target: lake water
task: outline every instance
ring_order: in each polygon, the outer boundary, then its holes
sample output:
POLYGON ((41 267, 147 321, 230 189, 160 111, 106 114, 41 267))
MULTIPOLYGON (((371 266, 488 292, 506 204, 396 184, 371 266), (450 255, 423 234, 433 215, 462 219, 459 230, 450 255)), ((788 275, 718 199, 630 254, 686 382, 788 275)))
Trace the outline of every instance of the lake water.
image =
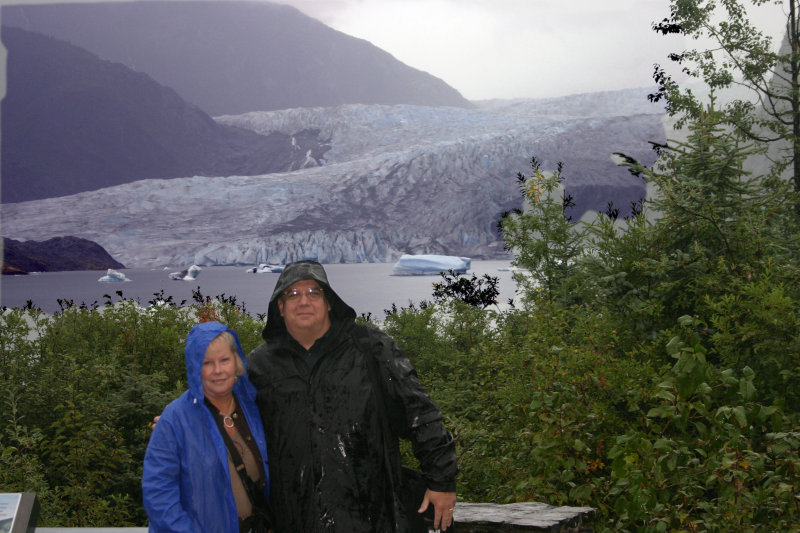
MULTIPOLYGON (((23 276, 0 276, 0 305, 7 307, 23 307, 28 299, 45 312, 51 313, 59 310, 58 299, 91 305, 95 302, 101 305, 108 299, 103 295, 109 295, 114 302, 120 300, 115 291, 121 291, 124 298, 137 300, 145 306, 162 290, 177 303, 193 303, 192 292, 199 288, 202 296, 235 296, 251 315, 264 313, 279 275, 275 273, 254 274, 246 272, 246 267, 204 267, 194 281, 169 280, 169 273, 175 270, 131 269, 119 270, 131 281, 110 283, 97 281, 106 271, 75 271, 42 273, 23 276)), ((358 315, 371 313, 374 320, 382 320, 393 303, 400 307, 407 307, 411 301, 416 304, 423 300, 432 301, 432 284, 443 280, 440 276, 392 276, 394 263, 325 264, 330 283, 339 296, 356 310, 358 315)), ((500 294, 497 301, 505 303, 514 296, 516 285, 509 270, 510 262, 497 260, 473 261, 467 275, 475 274, 480 277, 484 274, 499 278, 500 294)))

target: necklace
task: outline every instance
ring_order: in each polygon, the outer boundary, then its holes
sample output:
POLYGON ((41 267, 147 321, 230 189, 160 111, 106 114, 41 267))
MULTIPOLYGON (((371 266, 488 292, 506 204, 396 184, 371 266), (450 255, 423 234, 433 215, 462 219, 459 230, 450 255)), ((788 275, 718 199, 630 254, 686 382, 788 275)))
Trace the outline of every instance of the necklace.
POLYGON ((234 406, 235 396, 232 395, 231 403, 228 410, 231 411, 227 414, 225 414, 220 411, 219 412, 223 417, 223 423, 225 427, 230 429, 234 427, 234 422, 231 415, 233 414, 234 410, 234 406))

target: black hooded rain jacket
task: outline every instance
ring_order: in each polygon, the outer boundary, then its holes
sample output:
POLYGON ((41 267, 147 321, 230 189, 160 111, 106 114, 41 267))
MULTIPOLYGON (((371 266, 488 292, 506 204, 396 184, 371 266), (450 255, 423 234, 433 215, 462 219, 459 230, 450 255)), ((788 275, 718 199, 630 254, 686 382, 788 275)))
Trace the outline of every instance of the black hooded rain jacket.
POLYGON ((457 463, 452 435, 443 427, 441 413, 419 381, 409 360, 389 336, 374 329, 366 343, 359 340, 355 311, 341 300, 330 287, 323 267, 316 262, 304 261, 287 266, 278 281, 270 301, 266 326, 262 334, 265 342, 248 355, 248 375, 258 391, 257 402, 263 421, 270 457, 271 501, 276 518, 275 533, 301 532, 380 533, 407 531, 406 519, 392 487, 398 484, 384 454, 384 441, 393 460, 399 460, 398 436, 410 439, 429 489, 454 493, 457 463), (297 281, 315 279, 320 285, 330 306, 331 328, 308 352, 288 334, 277 303, 283 291, 297 281), (381 397, 371 380, 366 357, 376 357, 389 403, 387 407, 391 428, 386 431, 376 403, 381 397), (373 353, 367 354, 366 346, 371 346, 373 353))

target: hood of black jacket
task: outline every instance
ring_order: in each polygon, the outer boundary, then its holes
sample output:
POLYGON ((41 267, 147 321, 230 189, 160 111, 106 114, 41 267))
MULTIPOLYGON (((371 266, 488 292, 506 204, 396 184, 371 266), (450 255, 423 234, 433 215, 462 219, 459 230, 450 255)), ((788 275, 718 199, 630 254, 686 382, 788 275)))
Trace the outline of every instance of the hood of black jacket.
POLYGON ((346 304, 331 287, 328 281, 327 275, 322 265, 316 261, 305 260, 287 264, 279 277, 269 303, 266 324, 261 334, 265 341, 275 338, 286 333, 286 326, 278 307, 278 300, 284 291, 297 282, 307 280, 315 280, 323 289, 325 298, 331 307, 330 316, 332 323, 341 323, 355 320, 356 314, 353 308, 346 304))

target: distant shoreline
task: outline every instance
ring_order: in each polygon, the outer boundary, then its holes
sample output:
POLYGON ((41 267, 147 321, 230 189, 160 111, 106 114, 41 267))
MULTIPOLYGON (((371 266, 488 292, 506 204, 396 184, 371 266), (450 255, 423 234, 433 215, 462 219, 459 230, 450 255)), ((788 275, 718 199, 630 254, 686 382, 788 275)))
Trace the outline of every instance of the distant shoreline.
MULTIPOLYGON (((248 273, 246 267, 205 267, 194 281, 171 280, 167 277, 172 270, 163 270, 134 268, 121 270, 130 281, 105 283, 97 281, 106 271, 76 271, 41 273, 27 276, 3 276, 0 280, 0 305, 7 307, 24 307, 28 299, 49 315, 60 310, 57 300, 101 306, 110 299, 112 303, 120 300, 117 291, 121 291, 123 298, 134 300, 145 306, 151 301, 170 297, 175 305, 193 303, 193 292, 199 290, 203 297, 232 296, 253 316, 267 312, 267 304, 279 275, 275 273, 248 273)), ((370 313, 374 319, 383 320, 384 310, 395 304, 399 308, 432 300, 432 285, 442 279, 439 275, 416 276, 391 276, 394 263, 355 263, 325 265, 331 284, 340 296, 353 307, 358 315, 370 313)), ((504 304, 514 296, 516 287, 509 269, 511 261, 489 260, 474 260, 467 275, 474 273, 478 276, 485 274, 498 277, 501 294, 498 301, 504 304)))

